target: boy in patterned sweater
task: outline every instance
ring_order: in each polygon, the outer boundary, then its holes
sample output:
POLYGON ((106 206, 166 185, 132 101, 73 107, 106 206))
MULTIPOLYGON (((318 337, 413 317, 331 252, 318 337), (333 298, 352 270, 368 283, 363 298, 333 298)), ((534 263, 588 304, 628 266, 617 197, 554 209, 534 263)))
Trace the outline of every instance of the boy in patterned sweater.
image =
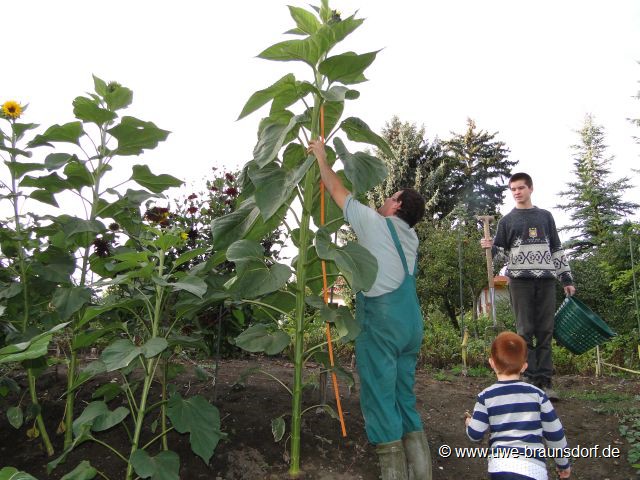
POLYGON ((569 459, 556 453, 566 453, 567 443, 562 426, 551 403, 543 391, 533 385, 520 381, 520 375, 526 368, 527 345, 520 336, 512 332, 501 332, 492 343, 489 362, 497 377, 498 381, 484 390, 478 395, 472 416, 468 414, 465 420, 467 435, 473 441, 480 441, 488 429, 490 433, 489 441, 491 450, 488 463, 488 469, 491 480, 544 480, 548 479, 545 459, 553 453, 559 478, 569 478, 571 471, 569 459))
POLYGON ((552 401, 559 399, 552 388, 553 369, 551 343, 553 335, 556 305, 555 282, 557 278, 562 284, 566 295, 574 295, 575 289, 570 269, 558 235, 554 220, 550 212, 533 206, 531 199, 533 189, 532 178, 527 173, 516 173, 509 178, 509 187, 516 204, 514 209, 499 221, 495 239, 481 239, 482 248, 491 248, 496 262, 506 261, 511 303, 516 319, 517 333, 523 337, 528 347, 528 367, 524 374, 524 380, 542 389, 552 401))

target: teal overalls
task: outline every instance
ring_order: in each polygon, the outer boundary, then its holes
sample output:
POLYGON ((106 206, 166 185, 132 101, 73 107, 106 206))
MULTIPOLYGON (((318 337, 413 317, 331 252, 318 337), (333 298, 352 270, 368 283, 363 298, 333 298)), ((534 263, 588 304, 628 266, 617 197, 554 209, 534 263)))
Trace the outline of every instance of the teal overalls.
POLYGON ((362 329, 355 343, 357 368, 361 384, 360 402, 369 441, 374 444, 385 443, 400 440, 406 433, 423 430, 422 422, 416 408, 416 398, 413 391, 417 358, 421 346, 423 334, 423 320, 416 292, 415 271, 413 276, 409 274, 407 262, 395 228, 389 219, 385 219, 404 269, 405 275, 403 282, 396 290, 376 297, 365 297, 360 291, 356 297, 356 317, 362 329))

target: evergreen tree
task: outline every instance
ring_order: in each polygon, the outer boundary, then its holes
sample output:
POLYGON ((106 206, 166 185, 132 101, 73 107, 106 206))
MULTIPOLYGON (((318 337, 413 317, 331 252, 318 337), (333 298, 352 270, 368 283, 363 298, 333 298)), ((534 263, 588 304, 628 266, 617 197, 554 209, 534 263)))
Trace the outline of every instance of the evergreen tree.
POLYGON ((477 130, 476 123, 471 119, 467 119, 467 131, 462 134, 452 133, 453 137, 444 143, 447 163, 446 168, 446 181, 440 190, 438 214, 441 219, 450 216, 457 206, 462 207, 468 216, 483 215, 494 215, 498 213, 498 208, 504 200, 504 193, 507 187, 506 183, 512 169, 517 163, 508 159, 509 150, 504 142, 495 140, 497 133, 490 134, 482 130, 477 130))
POLYGON ((568 200, 556 207, 571 212, 570 224, 562 229, 577 232, 567 243, 568 247, 573 249, 573 253, 576 257, 584 255, 609 240, 620 225, 625 216, 634 212, 638 205, 634 203, 624 201, 622 197, 625 191, 632 187, 627 176, 610 182, 609 177, 611 173, 610 167, 613 157, 607 154, 604 127, 595 123, 592 114, 587 114, 583 126, 578 132, 581 142, 573 146, 574 169, 575 181, 567 183, 568 189, 559 194, 568 200))
POLYGON ((376 205, 381 205, 384 200, 403 188, 413 188, 422 194, 426 201, 426 210, 425 219, 433 220, 440 197, 439 188, 444 179, 446 162, 441 142, 436 138, 430 143, 425 136, 425 126, 418 128, 415 123, 403 122, 395 115, 384 127, 382 135, 391 147, 394 157, 390 158, 379 150, 376 155, 385 161, 389 174, 383 183, 373 189, 368 199, 376 205))

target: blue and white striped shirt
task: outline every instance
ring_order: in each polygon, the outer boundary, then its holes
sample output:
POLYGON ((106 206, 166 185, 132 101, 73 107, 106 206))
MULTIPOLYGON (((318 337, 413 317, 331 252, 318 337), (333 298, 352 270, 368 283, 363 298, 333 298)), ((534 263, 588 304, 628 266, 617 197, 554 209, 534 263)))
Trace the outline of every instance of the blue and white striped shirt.
MULTIPOLYGON (((492 450, 499 449, 517 450, 525 460, 535 462, 544 467, 545 459, 532 453, 545 449, 566 449, 567 443, 562 425, 550 401, 541 389, 518 380, 497 382, 484 390, 478 395, 472 418, 467 428, 467 435, 473 441, 480 441, 488 429, 490 433, 489 444, 492 450)), ((559 468, 564 469, 570 465, 568 456, 559 456, 554 459, 559 468)))

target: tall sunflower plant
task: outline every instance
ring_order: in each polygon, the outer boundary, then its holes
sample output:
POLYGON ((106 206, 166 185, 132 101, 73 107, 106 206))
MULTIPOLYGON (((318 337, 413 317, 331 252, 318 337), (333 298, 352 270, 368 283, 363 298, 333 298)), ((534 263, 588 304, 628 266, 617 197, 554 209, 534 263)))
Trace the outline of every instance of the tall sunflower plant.
MULTIPOLYGON (((176 255, 188 235, 171 224, 167 208, 146 205, 146 213, 142 214, 143 203, 160 202, 168 188, 180 186, 183 182, 167 174, 154 175, 146 164, 133 165, 130 177, 115 185, 109 175, 113 163, 157 147, 170 134, 153 124, 119 112, 131 104, 134 92, 115 82, 107 83, 94 76, 94 92, 73 100, 73 111, 77 121, 52 126, 26 143, 22 150, 17 146, 24 133, 38 125, 16 123, 16 117, 10 117, 11 135, 4 135, 0 146, 7 155, 12 189, 6 199, 45 203, 53 214, 21 216, 16 206, 13 229, 3 229, 0 239, 6 272, 14 272, 0 291, 0 308, 10 313, 8 324, 16 333, 6 337, 0 353, 0 363, 21 362, 29 369, 35 361, 41 372, 46 365, 47 347, 55 332, 66 328, 66 336, 59 338, 68 368, 65 416, 57 431, 65 435, 64 452, 49 464, 50 471, 62 463, 71 450, 90 440, 109 447, 124 463, 126 478, 156 476, 160 464, 166 478, 178 478, 179 456, 169 450, 166 434, 173 430, 190 434, 192 449, 207 463, 222 434, 219 430, 219 412, 202 397, 182 398, 176 388, 167 385, 170 360, 177 348, 207 348, 199 339, 180 335, 181 320, 225 298, 217 272, 208 264, 186 271, 178 267, 203 252, 201 248, 176 255), (74 399, 90 378, 105 372, 119 373, 122 382, 102 385, 92 392, 93 401, 79 412, 74 399), (129 452, 118 452, 99 438, 101 432, 118 426, 130 432, 131 446, 129 452), (81 368, 80 353, 98 342, 106 346, 99 359, 81 368), (40 162, 20 162, 18 157, 30 157, 33 149, 56 146, 60 150, 49 154, 40 162), (60 204, 71 195, 81 206, 59 214, 60 204), (152 404, 150 394, 152 383, 160 382, 161 399, 152 404), (149 432, 142 427, 153 416, 161 431, 149 432), (119 397, 126 403, 112 410, 108 403, 119 397), (122 193, 120 186, 130 181, 143 188, 131 188, 122 193), (204 420, 212 427, 205 433, 200 431, 204 420), (29 230, 20 227, 29 217, 29 230)), ((73 473, 91 479, 98 473, 85 461, 73 473)), ((43 422, 37 421, 37 431, 44 439, 46 431, 43 422)))
MULTIPOLYGON (((227 284, 234 302, 249 302, 262 310, 267 321, 252 326, 236 339, 236 344, 246 350, 277 354, 289 348, 295 368, 291 387, 279 380, 292 395, 290 431, 290 476, 297 476, 300 472, 301 418, 312 407, 302 409, 303 372, 305 364, 310 358, 322 363, 326 369, 341 373, 339 366, 330 367, 323 345, 306 345, 305 334, 315 320, 329 322, 338 328, 334 341, 349 341, 357 335, 359 328, 347 307, 326 304, 323 300, 322 261, 326 262, 328 288, 342 275, 354 291, 370 289, 377 272, 377 261, 367 250, 355 243, 338 245, 331 241, 331 235, 343 225, 342 212, 327 194, 325 201, 325 223, 321 226, 320 177, 314 157, 307 153, 308 140, 321 136, 321 123, 327 140, 333 139, 327 150, 330 162, 340 159, 345 169, 338 172, 354 195, 362 195, 388 175, 383 161, 363 151, 351 152, 342 138, 371 145, 392 156, 389 145, 360 118, 343 116, 346 103, 360 97, 353 86, 365 81, 364 71, 375 61, 378 50, 360 54, 349 51, 333 53, 335 47, 364 22, 354 15, 344 18, 324 0, 320 6, 307 10, 293 6, 287 7, 296 27, 286 33, 298 37, 269 46, 257 56, 262 59, 285 62, 300 62, 308 67, 309 77, 303 80, 290 73, 251 95, 239 116, 240 120, 269 103, 269 115, 260 121, 253 157, 243 168, 243 197, 236 211, 212 222, 213 242, 217 249, 224 249, 228 260, 236 263, 237 275, 227 284), (288 231, 298 252, 290 266, 277 264, 257 272, 252 265, 259 265, 261 250, 255 240, 273 225, 280 225, 288 231)), ((276 440, 286 434, 284 416, 271 420, 276 440)))

